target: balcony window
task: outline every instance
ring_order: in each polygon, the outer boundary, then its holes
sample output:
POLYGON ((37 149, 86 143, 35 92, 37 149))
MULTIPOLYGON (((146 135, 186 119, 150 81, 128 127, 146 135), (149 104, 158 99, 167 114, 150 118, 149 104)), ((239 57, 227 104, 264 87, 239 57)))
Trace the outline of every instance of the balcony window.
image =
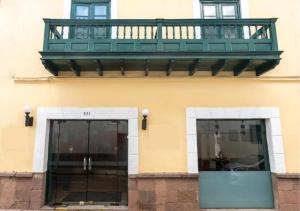
MULTIPOLYGON (((221 1, 215 2, 203 0, 201 1, 202 9, 201 7, 202 11, 201 14, 203 19, 239 19, 240 17, 240 8, 239 1, 221 1)), ((230 39, 241 38, 243 33, 243 30, 241 26, 226 26, 222 27, 218 26, 209 26, 207 27, 203 27, 202 32, 202 36, 207 39, 223 39, 221 38, 230 39)))
MULTIPOLYGON (((110 19, 110 3, 109 1, 97 0, 91 0, 87 1, 81 0, 74 0, 72 3, 71 18, 74 19, 110 19)), ((102 27, 93 26, 89 27, 72 27, 70 30, 70 36, 74 39, 103 39, 110 35, 110 30, 106 27, 102 27)))
POLYGON ((110 17, 110 1, 100 0, 74 0, 72 1, 71 18, 76 19, 109 19, 110 17))
POLYGON ((202 17, 202 18, 207 19, 238 19, 241 17, 240 14, 240 4, 238 0, 228 1, 216 1, 216 2, 205 0, 200 0, 202 7, 201 6, 202 13, 201 11, 202 17))

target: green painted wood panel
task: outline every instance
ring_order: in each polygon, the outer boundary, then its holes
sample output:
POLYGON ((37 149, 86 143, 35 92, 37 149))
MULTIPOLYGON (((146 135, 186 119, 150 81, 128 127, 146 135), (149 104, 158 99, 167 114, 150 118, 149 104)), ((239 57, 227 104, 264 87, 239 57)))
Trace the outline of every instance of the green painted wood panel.
POLYGON ((200 195, 199 193, 200 200, 199 200, 201 208, 216 208, 240 208, 238 209, 247 208, 259 209, 266 208, 274 208, 273 192, 272 185, 271 173, 268 171, 207 171, 205 172, 200 172, 199 177, 200 195))
MULTIPOLYGON (((206 61, 209 65, 200 66, 198 70, 210 70, 213 65, 220 60, 226 60, 226 68, 232 70, 235 65, 243 60, 251 60, 249 68, 254 71, 259 75, 266 71, 274 68, 278 63, 281 52, 278 48, 275 22, 277 19, 273 18, 271 19, 108 19, 104 20, 98 19, 44 19, 45 25, 45 29, 43 50, 40 53, 46 69, 55 74, 59 71, 67 70, 69 66, 64 62, 71 60, 78 61, 82 60, 89 61, 89 65, 79 62, 79 66, 83 71, 91 66, 95 69, 94 60, 111 60, 115 67, 109 67, 105 64, 105 69, 109 68, 116 70, 120 59, 127 60, 151 60, 166 59, 164 60, 176 59, 176 64, 182 69, 188 70, 195 59, 201 59, 201 65, 206 61), (204 29, 208 27, 217 27, 224 31, 230 26, 243 31, 237 36, 228 37, 225 33, 221 33, 216 37, 205 37, 204 29), (181 59, 190 59, 190 64, 185 63, 181 64, 181 59)), ((151 66, 150 70, 154 69, 158 70, 166 67, 166 63, 151 66)), ((146 64, 137 64, 131 67, 126 63, 129 69, 139 65, 138 70, 143 70, 146 64)), ((89 2, 94 2, 94 0, 86 0, 89 2)), ((175 71, 180 68, 174 68, 175 71)), ((156 61, 151 61, 151 64, 156 61)))
POLYGON ((139 20, 97 20, 87 19, 89 20, 75 19, 66 20, 60 19, 45 19, 45 29, 44 52, 51 51, 71 52, 77 51, 102 52, 107 51, 111 52, 116 51, 125 51, 129 52, 148 51, 154 52, 173 51, 183 52, 190 51, 223 52, 256 51, 278 51, 275 23, 276 19, 220 19, 216 20, 186 19, 171 19, 139 20), (229 26, 233 26, 237 29, 243 29, 243 33, 241 36, 228 38, 223 34, 218 37, 210 38, 205 36, 204 32, 206 28, 211 26, 216 26, 225 28, 229 26), (84 43, 88 44, 88 48, 83 46, 84 43), (97 43, 103 43, 103 48, 97 43), (141 31, 137 35, 137 29, 141 31), (76 43, 82 43, 81 47, 76 43))
POLYGON ((278 51, 276 33, 275 27, 274 23, 277 19, 230 19, 208 20, 186 19, 177 20, 173 19, 165 20, 93 20, 72 19, 66 20, 45 19, 46 26, 45 27, 44 52, 58 51, 63 52, 87 52, 112 52, 125 51, 129 53, 141 51, 148 51, 155 52, 170 51, 187 52, 191 51, 218 52, 273 51, 278 51), (220 37, 212 39, 204 36, 200 31, 208 27, 207 25, 223 27, 232 26, 239 28, 242 24, 245 34, 241 36, 231 38, 227 38, 224 34, 220 37), (106 30, 105 36, 95 36, 94 32, 99 29, 106 30), (136 36, 137 29, 141 30, 142 35, 146 29, 146 35, 136 36), (253 31, 246 33, 250 28, 253 31))

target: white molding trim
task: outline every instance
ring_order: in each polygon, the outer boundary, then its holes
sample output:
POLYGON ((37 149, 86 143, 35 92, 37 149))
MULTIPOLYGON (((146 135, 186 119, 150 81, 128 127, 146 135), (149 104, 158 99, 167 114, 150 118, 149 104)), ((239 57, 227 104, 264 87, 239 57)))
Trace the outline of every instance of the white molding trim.
POLYGON ((111 19, 117 19, 118 17, 118 0, 111 0, 111 19))
POLYGON ((200 0, 193 0, 193 18, 196 19, 200 19, 201 15, 200 12, 201 14, 200 4, 200 0))
MULTIPOLYGON (((118 17, 118 0, 111 0, 111 19, 117 19, 118 17)), ((117 29, 116 27, 112 27, 112 31, 111 35, 112 39, 116 39, 117 37, 117 29)))
MULTIPOLYGON (((201 6, 200 8, 201 5, 200 0, 193 0, 193 18, 196 19, 200 19, 201 17, 201 8, 200 10, 201 6)), ((197 39, 201 39, 201 27, 197 26, 196 27, 196 37, 197 39)))
POLYGON ((236 107, 232 108, 228 107, 211 108, 201 107, 190 107, 186 109, 186 123, 187 159, 188 173, 198 173, 198 164, 197 141, 197 132, 196 123, 197 119, 262 119, 266 120, 266 130, 269 158, 270 162, 271 172, 278 173, 284 173, 286 172, 284 151, 279 109, 272 107, 253 107, 255 108, 236 107))
POLYGON ((46 108, 38 108, 37 115, 37 124, 36 129, 35 144, 33 164, 33 173, 42 173, 47 171, 48 153, 49 136, 50 120, 55 119, 65 119, 88 120, 128 120, 128 175, 138 174, 139 170, 139 164, 138 135, 138 109, 130 107, 112 108, 77 108, 55 107, 48 107, 46 108))
POLYGON ((249 1, 247 0, 240 0, 241 11, 240 11, 241 13, 241 17, 245 19, 248 18, 249 18, 249 1))
POLYGON ((71 11, 71 5, 72 3, 71 2, 73 1, 69 0, 64 0, 64 7, 63 18, 66 19, 70 19, 71 11))

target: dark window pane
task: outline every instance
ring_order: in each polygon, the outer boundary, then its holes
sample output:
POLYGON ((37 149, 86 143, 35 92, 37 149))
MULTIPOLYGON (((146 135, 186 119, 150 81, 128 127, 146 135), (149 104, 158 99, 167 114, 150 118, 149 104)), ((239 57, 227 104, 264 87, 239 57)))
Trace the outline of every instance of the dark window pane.
POLYGON ((89 35, 90 27, 76 27, 74 30, 75 38, 78 39, 89 39, 90 37, 89 35))
POLYGON ((49 143, 50 145, 49 153, 51 156, 48 166, 48 202, 53 203, 59 203, 63 201, 68 202, 75 202, 84 197, 86 190, 86 175, 84 169, 84 158, 88 152, 87 148, 88 134, 88 123, 85 121, 53 121, 51 124, 51 130, 49 143))
POLYGON ((93 27, 94 33, 94 38, 97 39, 105 39, 107 34, 107 28, 105 27, 95 27, 94 29, 93 27))
POLYGON ((223 120, 213 121, 209 120, 205 121, 199 120, 197 123, 197 129, 199 169, 201 171, 253 171, 268 170, 268 159, 264 126, 264 122, 260 120, 247 120, 243 121, 235 120, 223 120))
POLYGON ((89 150, 89 159, 90 167, 88 179, 88 193, 87 197, 88 201, 115 202, 127 204, 127 188, 128 184, 127 169, 127 132, 127 121, 91 121, 90 125, 89 150))
POLYGON ((83 121, 62 121, 60 124, 60 130, 65 132, 61 133, 60 134, 59 149, 60 157, 60 161, 66 160, 67 161, 79 161, 81 166, 82 157, 87 153, 87 146, 86 146, 88 134, 87 128, 88 126, 87 122, 83 121))
POLYGON ((207 26, 203 27, 203 37, 206 39, 216 39, 220 38, 220 27, 214 26, 207 26))
POLYGON ((224 38, 228 39, 232 39, 237 38, 237 32, 238 28, 234 26, 225 26, 224 29, 224 38))
POLYGON ((99 162, 101 161, 100 160, 105 163, 106 162, 115 162, 117 159, 117 150, 116 146, 117 142, 117 123, 112 121, 93 121, 90 125, 89 149, 89 153, 94 156, 99 157, 99 162))
POLYGON ((49 191, 47 191, 47 202, 55 202, 56 198, 56 186, 54 174, 53 169, 58 163, 59 153, 59 122, 57 121, 52 121, 50 127, 49 149, 48 166, 48 170, 47 183, 49 191))

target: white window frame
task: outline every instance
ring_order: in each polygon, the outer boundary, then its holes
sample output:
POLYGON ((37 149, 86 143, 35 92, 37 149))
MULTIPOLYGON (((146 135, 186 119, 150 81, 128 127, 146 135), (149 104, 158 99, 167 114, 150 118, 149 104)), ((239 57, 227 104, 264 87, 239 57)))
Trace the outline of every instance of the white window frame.
POLYGON ((48 155, 49 138, 50 130, 50 121, 53 120, 97 120, 128 120, 128 174, 133 175, 138 174, 139 170, 139 164, 138 135, 138 109, 130 107, 112 108, 76 108, 54 107, 48 107, 44 108, 38 108, 37 115, 36 131, 35 142, 34 157, 33 162, 33 173, 43 173, 47 171, 48 155))
POLYGON ((195 174, 199 174, 198 167, 197 137, 197 129, 196 124, 197 120, 206 119, 204 120, 233 119, 261 119, 265 120, 266 124, 266 132, 268 149, 271 172, 276 173, 284 173, 286 172, 284 151, 280 117, 280 113, 278 108, 271 107, 257 108, 251 108, 237 107, 233 108, 225 107, 217 108, 195 107, 190 107, 186 109, 186 127, 187 155, 187 159, 188 173, 195 174))

